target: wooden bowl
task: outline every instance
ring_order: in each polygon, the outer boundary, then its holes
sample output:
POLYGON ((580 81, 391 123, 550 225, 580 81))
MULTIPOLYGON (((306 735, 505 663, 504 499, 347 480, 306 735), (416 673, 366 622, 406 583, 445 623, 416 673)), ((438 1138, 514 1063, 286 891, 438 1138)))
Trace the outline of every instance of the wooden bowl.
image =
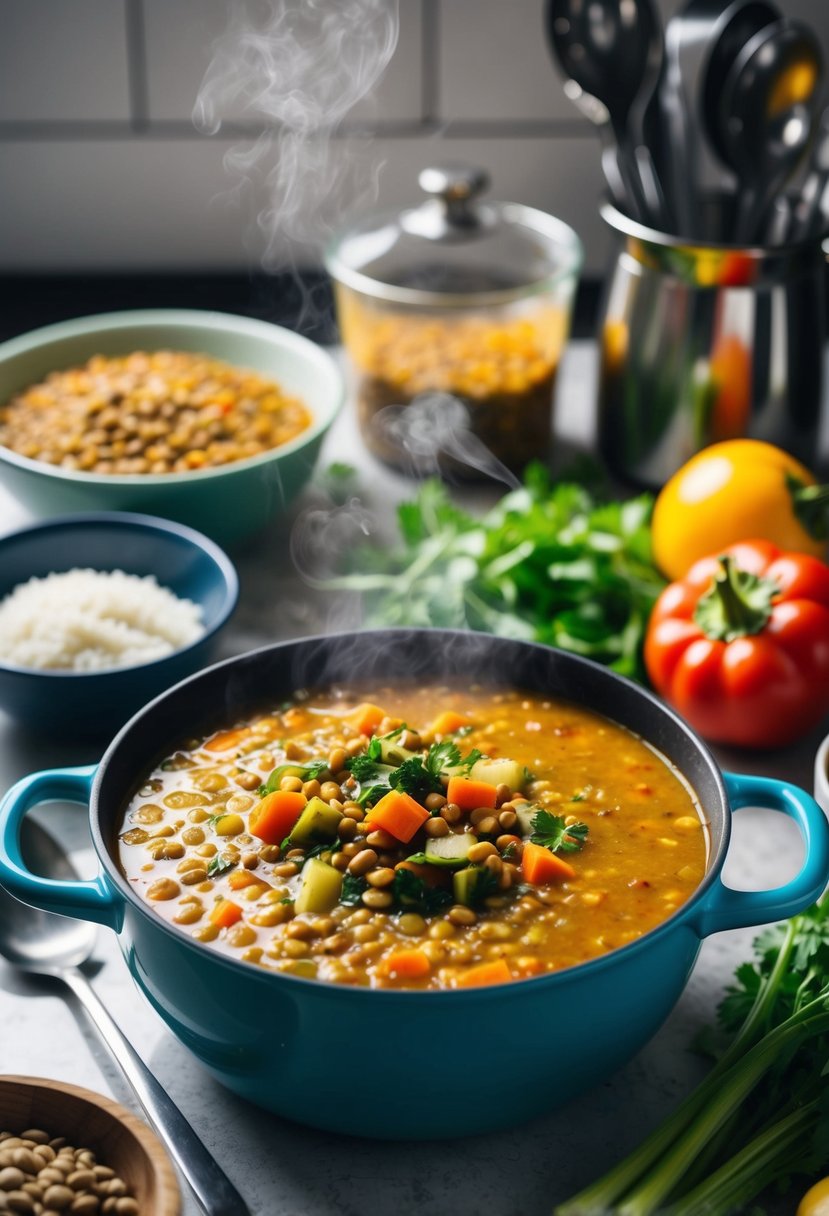
POLYGON ((125 1182, 144 1216, 180 1216, 181 1197, 173 1167, 162 1145, 148 1127, 127 1109, 109 1098, 84 1088, 62 1082, 28 1076, 0 1075, 0 1129, 17 1135, 23 1130, 40 1128, 54 1137, 62 1136, 74 1147, 92 1149, 99 1163, 108 1166, 125 1182))

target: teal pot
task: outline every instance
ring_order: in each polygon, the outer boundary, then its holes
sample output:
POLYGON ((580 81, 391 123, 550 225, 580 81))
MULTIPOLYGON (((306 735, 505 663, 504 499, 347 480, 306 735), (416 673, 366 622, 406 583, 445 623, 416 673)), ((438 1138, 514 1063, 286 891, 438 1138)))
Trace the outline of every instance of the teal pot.
POLYGON ((327 1130, 386 1138, 439 1138, 487 1132, 536 1117, 605 1079, 651 1039, 680 997, 706 934, 776 920, 802 910, 821 893, 829 876, 829 825, 811 796, 785 782, 721 774, 706 747, 676 715, 646 691, 593 663, 543 646, 475 634, 433 630, 391 630, 302 640, 266 648, 214 666, 169 690, 134 717, 113 741, 99 766, 42 772, 19 782, 0 804, 0 881, 17 897, 37 907, 107 925, 118 934, 129 972, 166 1024, 216 1078, 236 1093, 289 1119, 327 1130), (166 923, 133 893, 114 860, 116 835, 126 804, 149 770, 182 736, 211 731, 287 697, 296 689, 357 680, 479 679, 483 670, 491 680, 563 698, 603 713, 642 736, 678 767, 696 791, 711 823, 712 849, 707 874, 694 896, 668 920, 627 946, 568 970, 490 988, 434 992, 382 990, 334 985, 271 972, 225 957, 166 923), (726 888, 720 878, 729 843, 732 813, 747 805, 769 806, 793 818, 805 839, 805 855, 799 875, 774 891, 742 892, 726 888), (91 881, 47 881, 27 872, 18 846, 21 822, 29 807, 56 798, 88 803, 99 872, 91 881), (381 1044, 375 1067, 355 1071, 330 1065, 342 1044, 381 1044))
POLYGON ((125 510, 162 516, 197 528, 221 544, 233 544, 254 533, 285 508, 310 478, 325 436, 344 400, 344 380, 331 356, 304 337, 270 323, 234 315, 194 310, 138 310, 76 319, 42 328, 0 344, 0 404, 53 371, 81 365, 94 355, 115 356, 135 351, 164 349, 205 353, 234 365, 252 369, 277 381, 286 391, 301 398, 312 414, 312 425, 293 440, 261 455, 215 468, 183 473, 112 475, 68 470, 23 456, 0 446, 0 480, 36 517, 53 517, 71 512, 125 510))

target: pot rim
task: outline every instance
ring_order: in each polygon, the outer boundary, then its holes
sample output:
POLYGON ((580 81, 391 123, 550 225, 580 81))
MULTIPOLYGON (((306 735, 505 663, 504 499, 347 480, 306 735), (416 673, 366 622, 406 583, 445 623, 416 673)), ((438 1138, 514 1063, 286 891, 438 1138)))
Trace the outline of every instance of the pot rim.
MULTIPOLYGON (((347 1000, 381 999, 391 1001, 437 1000, 442 1001, 476 1000, 515 992, 517 985, 532 985, 532 992, 543 986, 562 986, 575 977, 587 976, 639 953, 686 921, 718 879, 727 854, 731 833, 730 806, 723 775, 707 745, 679 715, 653 693, 629 679, 592 660, 540 643, 476 633, 483 641, 555 653, 577 669, 585 666, 633 691, 688 738, 710 772, 724 812, 719 839, 715 840, 709 826, 711 846, 705 875, 693 894, 668 917, 638 938, 587 961, 538 976, 515 980, 509 983, 471 989, 428 990, 379 989, 333 983, 257 968, 198 943, 162 918, 151 916, 151 909, 131 888, 110 852, 101 830, 98 802, 104 772, 127 736, 170 695, 212 673, 280 649, 336 645, 357 638, 368 639, 374 635, 427 634, 450 644, 455 639, 469 639, 470 631, 445 629, 394 627, 361 631, 350 630, 271 643, 218 662, 182 680, 146 704, 117 733, 98 764, 90 792, 89 817, 93 845, 108 880, 127 904, 180 945, 204 958, 208 950, 212 961, 236 975, 243 973, 261 982, 288 982, 302 985, 321 996, 334 990, 347 1000)), ((610 719, 645 742, 689 784, 696 797, 696 789, 684 772, 644 737, 614 717, 610 719)), ((592 705, 584 706, 598 714, 609 715, 592 705)))

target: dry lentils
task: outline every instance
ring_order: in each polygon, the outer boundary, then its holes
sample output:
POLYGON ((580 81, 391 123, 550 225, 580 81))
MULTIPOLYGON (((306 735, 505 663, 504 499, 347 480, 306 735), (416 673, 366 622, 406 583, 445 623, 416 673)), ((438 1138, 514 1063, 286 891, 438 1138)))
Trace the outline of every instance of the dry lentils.
POLYGON ((218 466, 261 454, 291 440, 310 425, 311 416, 303 403, 253 371, 240 369, 206 355, 174 351, 138 352, 110 359, 96 354, 85 366, 51 373, 44 381, 25 389, 0 408, 0 444, 24 456, 75 471, 111 474, 180 473, 218 466))
POLYGON ((73 1147, 62 1137, 52 1137, 43 1129, 33 1128, 16 1135, 7 1131, 0 1132, 0 1212, 19 1213, 23 1216, 58 1216, 71 1213, 75 1216, 142 1216, 139 1205, 126 1184, 110 1167, 99 1163, 91 1149, 73 1147))
POLYGON ((298 696, 279 709, 179 747, 151 773, 127 807, 119 840, 119 861, 135 892, 161 917, 210 948, 265 969, 331 982, 379 987, 439 989, 526 978, 580 963, 633 940, 667 917, 691 894, 705 872, 706 832, 692 793, 661 757, 623 729, 581 708, 514 690, 440 687, 339 689, 298 696), (533 850, 546 850, 529 839, 540 810, 555 818, 564 834, 582 824, 590 833, 583 851, 562 853, 564 868, 553 878, 532 878, 533 850), (415 778, 432 757, 437 769, 417 793, 413 831, 397 837, 378 810, 395 765, 408 764, 415 778), (471 769, 473 786, 485 759, 494 778, 472 801, 454 799, 449 748, 462 757, 484 753, 471 769), (274 801, 293 817, 266 831, 257 817, 274 801), (460 847, 467 857, 446 868, 423 858, 460 847), (307 900, 312 873, 328 885, 320 905, 307 900))

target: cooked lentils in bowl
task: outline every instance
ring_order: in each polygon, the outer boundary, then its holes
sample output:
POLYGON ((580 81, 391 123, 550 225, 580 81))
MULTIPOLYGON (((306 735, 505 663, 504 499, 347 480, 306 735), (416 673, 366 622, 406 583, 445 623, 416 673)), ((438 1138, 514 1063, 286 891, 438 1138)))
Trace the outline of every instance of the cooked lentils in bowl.
POLYGON ((45 380, 18 393, 0 408, 0 444, 23 456, 74 471, 113 475, 182 473, 219 466, 256 456, 289 442, 309 427, 313 419, 303 402, 286 394, 276 382, 204 354, 166 350, 151 352, 138 351, 118 357, 93 356, 84 366, 51 372, 45 380))
POLYGON ((573 966, 631 942, 671 916, 692 894, 704 876, 709 833, 695 796, 682 777, 659 753, 623 727, 580 707, 518 689, 440 685, 428 687, 378 687, 298 693, 290 703, 181 745, 144 776, 120 823, 116 856, 135 893, 168 921, 207 946, 247 963, 312 979, 378 988, 453 989, 520 980, 573 966))

